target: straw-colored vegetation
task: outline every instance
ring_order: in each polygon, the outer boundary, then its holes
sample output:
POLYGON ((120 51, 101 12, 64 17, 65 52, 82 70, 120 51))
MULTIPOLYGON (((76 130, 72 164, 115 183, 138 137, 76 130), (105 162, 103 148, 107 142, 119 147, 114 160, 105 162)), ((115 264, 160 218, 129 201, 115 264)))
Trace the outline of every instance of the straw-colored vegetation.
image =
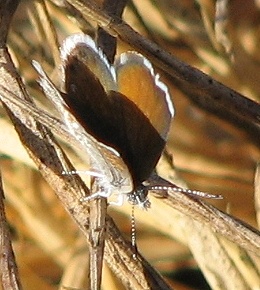
MULTIPOLYGON (((9 1, 0 1, 0 24, 1 48, 0 96, 11 95, 25 97, 22 83, 38 107, 57 115, 37 84, 38 76, 31 64, 32 59, 40 62, 54 83, 59 87, 59 45, 64 38, 72 33, 82 31, 93 36, 97 34, 97 25, 103 26, 105 30, 117 37, 117 51, 138 50, 148 57, 169 87, 176 113, 164 155, 158 164, 157 171, 160 176, 184 187, 222 195, 223 199, 209 199, 195 200, 181 193, 172 194, 172 198, 158 200, 157 195, 150 194, 151 209, 145 211, 135 209, 136 222, 137 246, 142 255, 166 280, 169 286, 175 289, 260 289, 260 235, 257 229, 260 222, 260 179, 256 169, 260 158, 260 108, 259 104, 260 86, 260 1, 212 1, 139 0, 128 1, 122 16, 124 23, 110 20, 117 14, 116 10, 103 12, 101 1, 57 0, 27 0, 20 3, 8 27, 12 11, 9 1), (6 28, 8 28, 8 49, 21 80, 13 76, 11 62, 6 53, 3 43, 6 28), (193 278, 198 275, 196 269, 201 270, 211 288, 198 284, 193 278), (154 47, 146 39, 156 43, 163 50, 156 54, 154 47), (142 36, 136 35, 125 26, 125 22, 142 36), (165 51, 184 62, 177 63, 165 51), (214 79, 212 80, 191 67, 197 68, 214 79), (238 218, 252 227, 248 227, 232 217, 238 218), (190 274, 181 279, 187 270, 190 274)), ((44 129, 37 127, 32 116, 7 100, 1 108, 0 129, 0 165, 5 197, 4 202, 8 228, 4 222, 3 210, 0 215, 1 250, 9 251, 7 230, 9 230, 19 274, 7 275, 14 268, 7 260, 13 261, 12 256, 0 256, 3 289, 21 289, 17 285, 10 286, 9 281, 21 280, 24 289, 87 289, 89 273, 88 229, 89 207, 80 198, 86 189, 76 176, 60 176, 59 169, 66 160, 55 142, 44 129), (29 130, 22 125, 27 123, 29 130)), ((159 288, 154 281, 160 281, 161 277, 156 275, 141 257, 134 261, 130 249, 118 232, 110 219, 108 219, 105 255, 102 277, 102 289, 170 289, 163 283, 159 288)), ((131 205, 126 204, 121 207, 109 206, 108 213, 127 240, 131 240, 131 205)), ((84 170, 89 168, 69 145, 59 141, 75 167, 84 170)), ((107 1, 109 8, 112 4, 124 7, 124 1, 107 1)))

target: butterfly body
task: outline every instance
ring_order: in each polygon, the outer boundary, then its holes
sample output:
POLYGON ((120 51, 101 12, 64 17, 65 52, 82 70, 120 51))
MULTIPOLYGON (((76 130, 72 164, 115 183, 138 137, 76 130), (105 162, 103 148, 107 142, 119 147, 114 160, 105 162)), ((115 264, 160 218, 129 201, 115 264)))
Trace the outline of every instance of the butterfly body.
POLYGON ((99 186, 100 190, 89 198, 100 196, 108 197, 114 193, 118 195, 118 204, 122 204, 125 198, 132 199, 141 206, 147 207, 149 203, 143 189, 143 183, 152 173, 165 145, 174 109, 166 85, 159 80, 159 76, 155 74, 150 62, 140 54, 135 52, 123 53, 111 66, 101 50, 97 48, 94 42, 89 36, 82 34, 75 34, 65 39, 61 48, 62 70, 62 78, 64 82, 63 92, 58 91, 48 78, 38 63, 34 61, 34 66, 41 76, 40 82, 46 94, 58 110, 69 133, 82 150, 87 153, 93 171, 97 172, 99 186))

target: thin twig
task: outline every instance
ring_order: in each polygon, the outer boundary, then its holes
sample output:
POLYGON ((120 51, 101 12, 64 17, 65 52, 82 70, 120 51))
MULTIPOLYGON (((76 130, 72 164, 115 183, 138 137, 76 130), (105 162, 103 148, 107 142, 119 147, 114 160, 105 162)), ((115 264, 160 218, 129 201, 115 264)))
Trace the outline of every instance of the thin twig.
POLYGON ((8 225, 6 218, 4 206, 4 195, 1 176, 0 177, 0 254, 1 252, 0 259, 0 275, 1 281, 0 281, 3 290, 14 290, 23 289, 20 281, 19 275, 11 242, 11 237, 8 225))
MULTIPOLYGON (((90 290, 96 290, 100 289, 102 274, 103 257, 105 244, 106 221, 107 200, 106 198, 100 197, 90 201, 90 232, 89 230, 90 247, 89 251, 90 255, 90 290)), ((116 47, 117 39, 112 36, 106 32, 103 28, 99 27, 97 31, 97 45, 102 49, 110 63, 113 63, 116 51, 116 47)), ((102 4, 103 8, 108 14, 120 17, 126 4, 126 0, 111 0, 105 0, 102 4)), ((91 189, 92 194, 95 193, 95 190, 100 190, 96 182, 94 177, 91 189)))
POLYGON ((260 163, 258 163, 256 168, 254 184, 255 190, 255 206, 257 221, 259 229, 260 227, 260 163))
MULTIPOLYGON (((98 197, 89 201, 90 211, 90 220, 89 237, 89 241, 90 249, 89 247, 90 263, 90 290, 96 290, 100 289, 102 276, 102 269, 104 252, 106 231, 106 226, 107 204, 107 199, 103 197, 98 197)), ((99 189, 97 181, 96 183, 94 177, 91 186, 91 194, 95 194, 99 189)))
POLYGON ((29 15, 38 38, 40 43, 45 43, 46 41, 48 46, 51 50, 51 54, 53 58, 54 62, 57 68, 60 64, 60 56, 58 38, 46 6, 45 2, 41 0, 38 0, 33 2, 33 6, 32 7, 29 11, 29 15))

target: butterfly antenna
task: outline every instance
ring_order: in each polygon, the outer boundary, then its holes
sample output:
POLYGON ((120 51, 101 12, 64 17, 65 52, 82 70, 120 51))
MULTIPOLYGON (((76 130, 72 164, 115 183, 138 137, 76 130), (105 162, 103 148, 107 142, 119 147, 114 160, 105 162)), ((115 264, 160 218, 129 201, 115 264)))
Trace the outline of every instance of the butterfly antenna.
POLYGON ((223 199, 222 195, 214 194, 206 192, 195 190, 194 190, 183 188, 177 186, 165 185, 167 186, 153 185, 148 187, 150 191, 151 190, 156 190, 167 191, 180 192, 191 196, 203 198, 212 199, 223 199))
POLYGON ((132 204, 131 220, 131 243, 133 251, 133 259, 136 260, 137 258, 137 253, 136 236, 136 230, 135 213, 135 206, 133 205, 132 204))

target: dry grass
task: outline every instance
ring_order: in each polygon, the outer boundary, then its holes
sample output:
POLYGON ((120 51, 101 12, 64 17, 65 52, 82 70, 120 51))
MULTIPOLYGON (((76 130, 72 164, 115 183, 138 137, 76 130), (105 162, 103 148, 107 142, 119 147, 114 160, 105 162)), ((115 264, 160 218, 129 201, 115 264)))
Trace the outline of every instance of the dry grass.
MULTIPOLYGON (((160 73, 170 89, 176 112, 167 146, 167 153, 157 167, 159 175, 190 188, 223 195, 223 199, 205 201, 258 229, 259 221, 260 195, 259 188, 259 170, 254 183, 259 154, 260 134, 259 130, 260 110, 258 106, 260 89, 259 71, 260 53, 259 47, 260 9, 258 1, 233 1, 229 6, 223 1, 165 1, 132 1, 124 11, 123 19, 143 36, 157 43, 161 48, 202 71, 226 86, 227 91, 221 90, 214 82, 215 95, 210 94, 210 89, 202 87, 205 76, 197 74, 188 67, 180 67, 183 77, 177 69, 174 76, 172 67, 167 67, 163 61, 163 57, 154 55, 145 42, 139 43, 136 38, 126 41, 129 33, 116 23, 106 23, 104 18, 86 17, 83 10, 78 11, 58 0, 48 1, 22 1, 16 12, 10 27, 7 43, 15 65, 25 84, 26 88, 39 106, 53 112, 36 83, 37 76, 31 65, 31 59, 41 62, 53 81, 58 85, 57 70, 59 63, 58 43, 68 35, 81 30, 92 35, 96 32, 96 22, 106 24, 105 29, 119 35, 118 51, 138 48, 156 64, 160 73), (240 102, 235 94, 229 107, 225 93, 231 95, 229 88, 256 102, 250 107, 240 102)), ((12 233, 12 241, 23 289, 86 289, 88 268, 88 246, 81 220, 64 199, 57 189, 57 196, 63 200, 62 204, 51 187, 55 189, 55 183, 63 182, 61 188, 65 192, 75 180, 49 179, 56 171, 51 166, 46 169, 42 157, 35 158, 34 152, 28 144, 33 138, 22 138, 20 129, 20 141, 5 111, 1 108, 0 162, 4 187, 7 219, 12 233), (29 158, 20 142, 25 143, 34 162, 29 158), (38 172, 38 167, 50 184, 51 188, 38 172), (66 210, 75 216, 77 224, 73 222, 66 210)), ((198 202, 198 213, 195 203, 177 196, 174 204, 151 196, 152 208, 147 211, 136 210, 137 234, 137 245, 142 254, 162 275, 170 277, 166 281, 175 289, 206 289, 192 281, 190 277, 178 282, 176 276, 186 269, 201 269, 212 289, 260 289, 259 233, 236 222, 233 223, 198 202), (186 201, 187 209, 183 207, 186 201)), ((120 272, 121 268, 113 260, 115 236, 109 224, 109 236, 105 257, 107 262, 103 270, 103 289, 126 289, 112 273, 111 269, 116 272, 125 285, 132 273, 141 273, 141 268, 150 269, 140 257, 141 265, 135 266, 135 261, 131 261, 130 274, 120 272)), ((109 208, 109 213, 122 233, 129 239, 131 206, 109 208)), ((86 165, 76 156, 67 144, 62 144, 77 169, 85 169, 86 165)), ((144 289, 143 284, 130 281, 128 287, 132 289, 144 289)), ((19 90, 8 83, 7 88, 17 95, 19 90)), ((51 143, 56 153, 60 150, 51 143)), ((85 205, 81 205, 84 211, 89 212, 85 205)), ((69 0, 77 6, 78 1, 69 0)), ((6 86, 1 77, 1 85, 6 86)), ((26 114, 20 110, 19 116, 26 114)), ((158 289, 153 286, 146 289, 158 289)), ((167 289, 163 284, 160 289, 167 289)), ((79 191, 75 196, 81 196, 79 191)))

